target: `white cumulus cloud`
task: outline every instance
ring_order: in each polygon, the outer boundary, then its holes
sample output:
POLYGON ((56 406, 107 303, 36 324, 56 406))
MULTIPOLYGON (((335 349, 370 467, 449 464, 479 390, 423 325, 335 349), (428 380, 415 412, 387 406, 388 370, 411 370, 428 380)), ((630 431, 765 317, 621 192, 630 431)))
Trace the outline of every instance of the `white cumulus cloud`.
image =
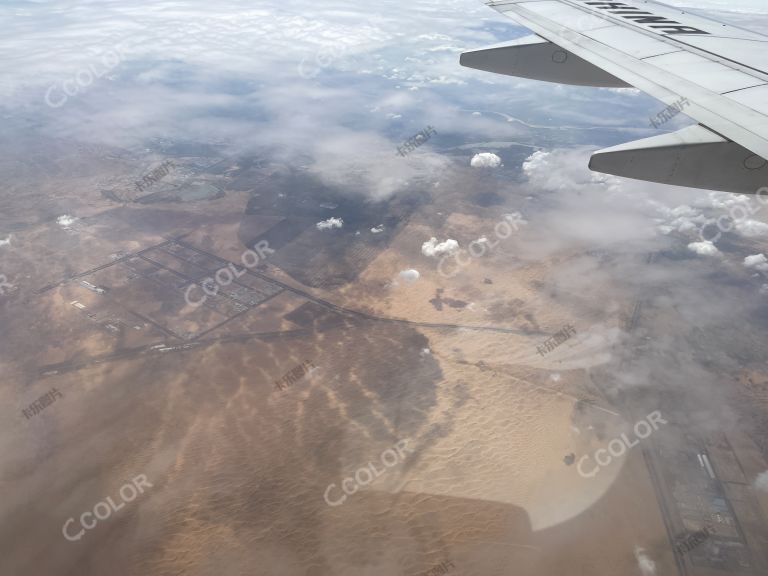
POLYGON ((747 256, 744 260, 744 266, 748 268, 753 268, 762 271, 768 271, 768 259, 763 253, 755 255, 747 256))
POLYGON ((492 153, 484 152, 475 155, 471 160, 471 167, 476 168, 497 168, 502 166, 502 159, 497 155, 492 153))
POLYGON ((328 219, 317 223, 316 226, 318 230, 325 230, 337 228, 342 228, 344 223, 343 224, 343 219, 339 218, 332 217, 328 219))
POLYGON ((443 242, 438 242, 437 238, 433 237, 422 245, 422 254, 429 257, 438 257, 455 252, 459 249, 459 244, 456 240, 448 239, 443 242))
POLYGON ((411 283, 418 281, 420 278, 420 274, 418 270, 412 269, 407 270, 399 272, 399 277, 406 282, 411 283))
POLYGON ((65 229, 69 229, 78 219, 75 217, 68 215, 62 215, 57 218, 57 224, 65 229))
POLYGON ((706 256, 713 256, 718 254, 719 252, 718 248, 710 241, 702 241, 688 244, 688 249, 693 252, 699 255, 706 256))
POLYGON ((755 488, 763 491, 768 492, 768 470, 758 475, 755 481, 755 488))
POLYGON ((656 572, 656 563, 649 557, 644 549, 639 547, 635 547, 635 554, 642 576, 655 576, 656 572))
POLYGON ((754 219, 743 219, 739 220, 736 220, 734 224, 737 231, 742 235, 746 237, 754 237, 768 235, 768 224, 754 219))

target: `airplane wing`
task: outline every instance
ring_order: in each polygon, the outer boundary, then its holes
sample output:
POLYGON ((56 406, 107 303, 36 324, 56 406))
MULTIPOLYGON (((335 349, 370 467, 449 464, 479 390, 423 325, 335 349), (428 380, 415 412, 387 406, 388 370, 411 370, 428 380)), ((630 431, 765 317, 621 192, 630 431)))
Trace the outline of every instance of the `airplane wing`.
POLYGON ((634 86, 668 105, 651 123, 657 127, 681 111, 700 123, 681 130, 597 151, 590 159, 591 170, 643 180, 708 189, 755 194, 768 183, 768 37, 649 0, 602 1, 596 0, 490 0, 485 3, 531 30, 536 34, 510 42, 462 53, 461 65, 486 71, 567 84, 607 87, 634 86))

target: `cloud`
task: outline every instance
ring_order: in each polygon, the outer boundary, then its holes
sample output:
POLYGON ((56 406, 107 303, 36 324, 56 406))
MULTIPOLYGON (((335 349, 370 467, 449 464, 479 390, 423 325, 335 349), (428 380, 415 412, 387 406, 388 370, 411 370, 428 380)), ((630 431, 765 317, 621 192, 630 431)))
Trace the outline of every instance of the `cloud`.
POLYGON ((613 193, 623 188, 627 184, 621 178, 589 171, 587 167, 589 156, 595 149, 588 147, 570 149, 558 149, 549 151, 539 150, 532 153, 524 162, 522 168, 530 183, 536 188, 542 188, 553 192, 566 190, 571 191, 600 188, 604 193, 606 189, 613 193))
POLYGON ((420 279, 420 274, 418 270, 412 269, 408 269, 410 270, 405 270, 400 272, 399 277, 403 280, 409 283, 414 283, 420 279))
POLYGON ((485 152, 477 154, 472 158, 470 163, 472 168, 498 168, 502 166, 502 160, 498 155, 485 152))
POLYGON ((370 229, 370 232, 373 234, 379 234, 384 232, 384 224, 377 226, 370 229))
POLYGON ((332 217, 328 219, 317 223, 316 226, 318 230, 328 230, 336 228, 342 228, 344 223, 343 220, 344 219, 332 217))
MULTIPOLYGON (((429 181, 437 179, 444 171, 449 159, 430 151, 403 158, 394 153, 395 147, 390 140, 380 135, 360 130, 351 130, 342 126, 325 127, 324 133, 313 135, 308 142, 293 141, 285 143, 292 148, 306 148, 313 161, 308 170, 325 184, 349 194, 362 194, 377 200, 385 199, 404 188, 413 180, 429 181)), ((338 124, 343 124, 345 112, 339 110, 338 124)))
POLYGON ((534 218, 526 209, 526 219, 531 222, 526 228, 526 236, 536 242, 525 246, 530 248, 530 258, 538 259, 558 251, 569 244, 582 243, 596 248, 600 246, 609 249, 621 243, 624 250, 655 251, 666 243, 658 229, 659 224, 666 222, 666 218, 658 219, 657 197, 674 201, 679 195, 688 200, 694 198, 696 193, 654 184, 643 183, 591 172, 588 168, 589 158, 595 147, 584 147, 533 152, 523 163, 523 172, 527 179, 526 189, 534 200, 532 207, 544 201, 548 208, 534 218))
POLYGON ((642 576, 656 576, 656 564, 647 554, 643 548, 636 546, 635 549, 635 554, 642 576))
POLYGON ((707 218, 698 210, 686 204, 679 205, 674 208, 670 208, 658 202, 653 202, 662 216, 658 221, 659 225, 657 229, 663 234, 668 234, 674 231, 683 234, 695 233, 703 228, 707 223, 707 218))
POLYGON ((0 247, 2 247, 7 246, 11 244, 12 235, 8 235, 5 239, 0 240, 0 247))
POLYGON ((768 272, 768 259, 763 253, 755 255, 748 256, 745 258, 743 263, 745 267, 749 268, 753 268, 764 272, 768 272))
POLYGON ((450 239, 440 243, 439 244, 437 238, 433 237, 428 241, 423 243, 421 251, 423 255, 430 257, 438 257, 455 252, 459 249, 459 244, 456 240, 450 239))
POLYGON ((765 471, 756 477, 754 485, 756 489, 763 491, 768 492, 768 471, 765 471))
POLYGON ((751 219, 735 220, 735 228, 740 234, 748 238, 768 235, 768 224, 763 222, 751 219))
POLYGON ((69 215, 62 215, 57 218, 57 224, 66 230, 70 229, 73 224, 79 219, 69 215))
POLYGON ((718 249, 711 241, 703 241, 699 242, 695 242, 688 244, 687 249, 699 255, 706 256, 714 256, 720 253, 718 249))

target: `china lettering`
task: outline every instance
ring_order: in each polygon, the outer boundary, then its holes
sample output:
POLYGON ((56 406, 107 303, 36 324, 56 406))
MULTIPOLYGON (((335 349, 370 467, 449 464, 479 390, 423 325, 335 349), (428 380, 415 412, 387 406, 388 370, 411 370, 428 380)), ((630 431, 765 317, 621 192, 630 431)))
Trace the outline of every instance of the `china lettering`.
POLYGON ((55 388, 34 402, 26 409, 22 409, 22 413, 28 420, 33 416, 35 416, 54 403, 57 398, 63 398, 63 395, 55 388))
POLYGON ((300 380, 305 376, 310 373, 310 371, 316 367, 312 361, 304 361, 303 363, 297 366, 287 373, 279 380, 275 381, 275 387, 281 391, 300 380), (310 370, 305 366, 311 366, 310 370))
POLYGON ((538 353, 543 357, 548 353, 552 351, 576 334, 575 328, 571 325, 568 325, 559 332, 537 347, 538 353))
POLYGON ((657 29, 662 32, 669 35, 676 35, 681 34, 710 35, 710 33, 693 27, 681 25, 681 23, 674 20, 667 19, 666 17, 657 16, 650 12, 645 11, 646 6, 642 9, 624 3, 611 1, 587 0, 582 0, 587 4, 608 12, 622 17, 640 24, 649 24, 650 28, 657 29))
POLYGON ((428 126, 426 129, 413 136, 404 142, 403 145, 397 148, 398 153, 401 157, 405 157, 408 154, 428 141, 432 135, 437 133, 432 126, 428 126))

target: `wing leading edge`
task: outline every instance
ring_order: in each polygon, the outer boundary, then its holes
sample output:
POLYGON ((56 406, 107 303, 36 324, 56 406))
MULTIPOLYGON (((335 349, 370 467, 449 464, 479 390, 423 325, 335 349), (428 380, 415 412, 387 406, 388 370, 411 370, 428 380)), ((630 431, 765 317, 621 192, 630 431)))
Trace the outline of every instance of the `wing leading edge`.
POLYGON ((635 86, 671 106, 686 102, 685 113, 701 124, 673 134, 666 134, 595 152, 589 166, 595 171, 662 183, 752 194, 768 184, 768 78, 768 37, 647 0, 627 0, 623 2, 592 0, 490 0, 487 4, 532 30, 536 34, 510 43, 465 52, 460 59, 464 66, 497 73, 569 84, 595 86, 635 86))

